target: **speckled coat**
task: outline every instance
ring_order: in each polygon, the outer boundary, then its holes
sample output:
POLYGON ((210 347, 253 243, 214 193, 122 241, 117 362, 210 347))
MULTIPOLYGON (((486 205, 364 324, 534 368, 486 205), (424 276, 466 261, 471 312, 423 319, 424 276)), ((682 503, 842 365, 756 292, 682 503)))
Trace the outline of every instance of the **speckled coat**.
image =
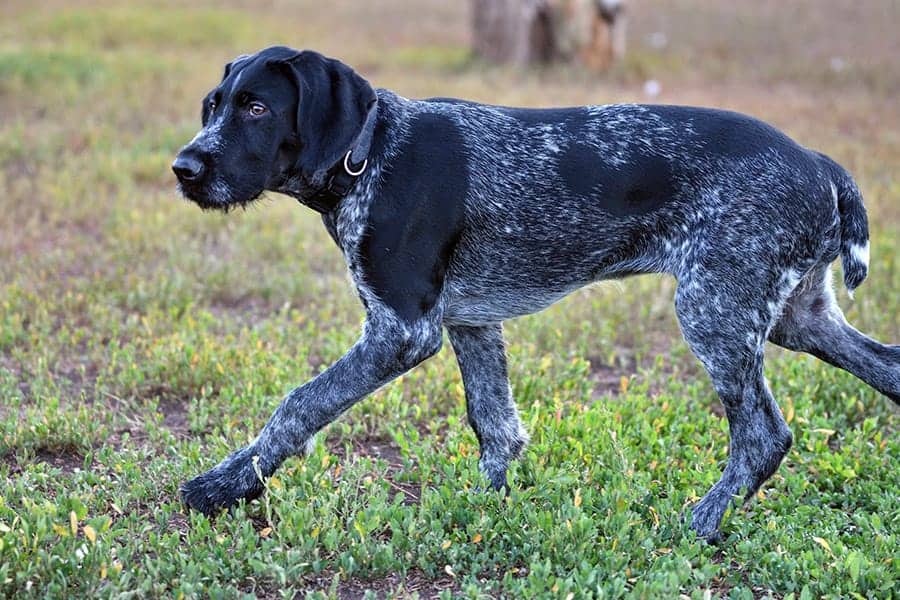
MULTIPOLYGON (((343 254, 368 316, 359 341, 340 360, 316 378, 291 392, 255 441, 182 488, 187 504, 208 512, 261 492, 261 479, 308 445, 314 434, 363 397, 439 351, 445 327, 463 373, 470 422, 481 445, 480 467, 494 488, 507 488, 506 469, 527 442, 509 387, 501 322, 538 311, 593 281, 645 273, 668 273, 677 278, 676 310, 685 340, 706 368, 725 407, 731 434, 729 460, 721 479, 692 510, 692 527, 701 535, 714 540, 722 515, 736 494, 749 498, 778 467, 793 440, 762 374, 765 341, 812 354, 849 371, 897 402, 900 397, 900 347, 883 345, 859 333, 845 321, 831 289, 830 264, 841 257, 845 283, 852 292, 866 277, 869 247, 866 216, 860 194, 848 173, 826 156, 802 147, 768 124, 728 111, 672 106, 616 105, 550 109, 515 109, 449 99, 407 100, 387 90, 377 90, 367 168, 350 194, 322 219, 343 254)), ((303 198, 294 179, 274 188, 303 198)))

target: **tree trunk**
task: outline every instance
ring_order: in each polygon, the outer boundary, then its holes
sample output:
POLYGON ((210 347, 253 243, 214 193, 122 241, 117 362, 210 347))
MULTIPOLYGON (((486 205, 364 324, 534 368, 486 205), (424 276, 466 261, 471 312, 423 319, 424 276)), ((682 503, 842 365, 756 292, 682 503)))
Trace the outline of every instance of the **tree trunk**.
POLYGON ((473 39, 475 53, 491 61, 524 65, 554 62, 577 62, 594 69, 605 69, 624 54, 625 42, 625 25, 623 0, 472 0, 473 14, 473 39))

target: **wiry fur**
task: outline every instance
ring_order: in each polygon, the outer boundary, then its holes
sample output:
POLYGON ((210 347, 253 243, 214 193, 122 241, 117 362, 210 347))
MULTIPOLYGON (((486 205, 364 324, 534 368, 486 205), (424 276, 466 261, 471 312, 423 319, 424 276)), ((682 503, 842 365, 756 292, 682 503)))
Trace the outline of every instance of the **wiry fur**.
MULTIPOLYGON (((868 229, 861 197, 849 174, 826 156, 804 149, 770 126, 735 113, 679 107, 622 105, 543 110, 512 109, 447 99, 408 100, 386 90, 377 90, 377 118, 368 168, 338 208, 323 215, 324 224, 342 251, 367 314, 360 340, 329 369, 289 394, 255 441, 182 488, 187 504, 208 513, 260 492, 259 476, 268 477, 287 457, 302 453, 314 434, 363 397, 439 351, 445 326, 462 372, 470 421, 481 446, 480 467, 494 488, 506 488, 506 469, 528 441, 510 393, 501 321, 541 310, 576 289, 594 281, 642 273, 670 273, 678 279, 675 307, 685 339, 707 370, 726 410, 731 436, 729 460, 721 479, 693 509, 692 528, 713 540, 723 513, 736 494, 749 498, 776 469, 793 441, 763 375, 765 341, 813 354, 852 373, 896 401, 900 398, 900 348, 869 340, 846 323, 830 288, 830 264, 840 255, 848 290, 862 283, 868 268, 868 229)), ((276 188, 304 200, 303 179, 287 175, 276 188)))

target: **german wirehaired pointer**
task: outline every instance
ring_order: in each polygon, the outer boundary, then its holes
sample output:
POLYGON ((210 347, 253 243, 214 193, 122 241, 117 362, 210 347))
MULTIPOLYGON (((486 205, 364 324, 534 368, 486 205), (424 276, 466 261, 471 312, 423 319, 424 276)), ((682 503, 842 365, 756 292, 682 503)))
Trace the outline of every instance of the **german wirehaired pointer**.
POLYGON ((832 290, 830 264, 841 256, 846 287, 852 292, 866 277, 869 251, 867 219, 860 193, 848 173, 828 157, 800 146, 769 125, 734 112, 674 106, 615 105, 552 109, 520 109, 449 99, 411 100, 372 86, 345 64, 313 52, 274 46, 228 64, 222 82, 202 101, 202 129, 172 164, 182 193, 203 208, 224 210, 249 203, 266 190, 288 194, 320 213, 325 226, 343 254, 367 315, 360 339, 335 364, 286 396, 256 440, 182 487, 183 500, 207 515, 263 492, 263 481, 287 458, 308 451, 314 434, 367 395, 440 351, 445 327, 462 371, 469 421, 480 443, 480 468, 494 489, 507 489, 506 468, 528 442, 509 388, 501 322, 539 311, 590 282, 642 273, 668 273, 677 277, 676 311, 684 337, 711 377, 729 420, 731 451, 722 477, 692 510, 692 526, 699 536, 715 540, 722 515, 738 493, 748 499, 776 469, 792 444, 792 436, 762 374, 765 341, 812 354, 851 373, 896 402, 900 401, 900 346, 887 346, 866 337, 846 322, 832 290))

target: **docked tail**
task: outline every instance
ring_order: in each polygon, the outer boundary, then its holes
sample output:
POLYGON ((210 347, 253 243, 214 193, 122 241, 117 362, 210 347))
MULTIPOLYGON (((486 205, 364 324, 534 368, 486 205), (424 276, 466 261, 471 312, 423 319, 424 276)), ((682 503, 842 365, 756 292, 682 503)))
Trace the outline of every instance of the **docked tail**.
POLYGON ((855 183, 846 170, 825 155, 821 155, 828 167, 831 177, 831 188, 837 202, 840 221, 841 245, 841 255, 845 285, 851 296, 853 292, 867 276, 869 260, 869 240, 867 216, 861 195, 855 183))

